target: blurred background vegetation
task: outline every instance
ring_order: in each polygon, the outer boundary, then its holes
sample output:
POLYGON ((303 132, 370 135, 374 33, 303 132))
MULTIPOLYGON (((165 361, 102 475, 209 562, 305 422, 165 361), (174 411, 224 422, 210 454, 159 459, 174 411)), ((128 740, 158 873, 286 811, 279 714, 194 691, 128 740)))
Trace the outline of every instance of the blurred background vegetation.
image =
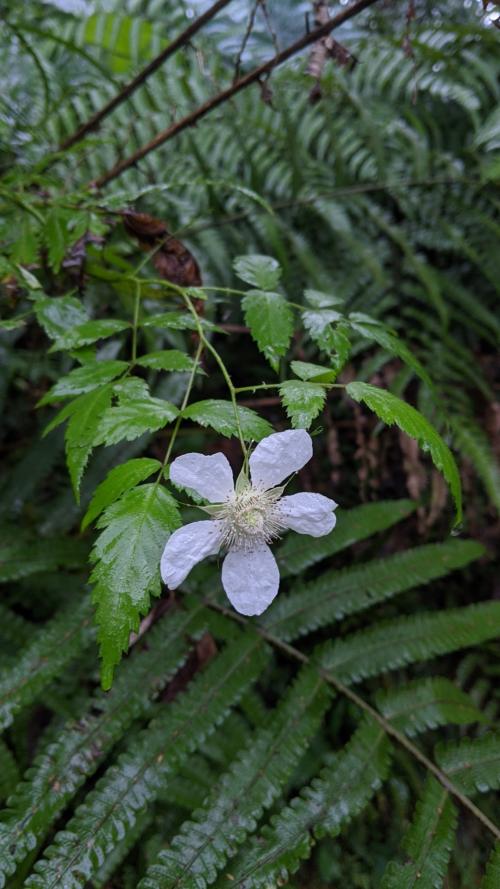
MULTIPOLYGON (((196 257, 205 286, 234 287, 233 258, 244 253, 270 254, 280 262, 287 299, 300 304, 305 287, 333 295, 350 312, 363 313, 393 329, 424 365, 436 387, 431 391, 377 339, 352 336, 352 352, 340 380, 361 379, 387 389, 413 403, 437 427, 458 458, 464 492, 464 521, 459 533, 484 545, 441 564, 438 550, 413 562, 394 602, 399 565, 391 563, 375 616, 352 614, 342 624, 341 635, 421 610, 423 582, 426 610, 455 609, 500 595, 493 559, 499 528, 498 294, 500 287, 500 143, 498 15, 496 3, 412 0, 376 3, 333 33, 336 45, 312 74, 310 47, 146 156, 98 192, 91 184, 160 132, 315 26, 313 5, 305 0, 234 0, 84 138, 65 151, 56 150, 211 3, 146 0, 22 0, 2 7, 0 70, 0 274, 2 320, 23 315, 30 303, 11 270, 20 266, 40 276, 51 297, 73 291, 98 318, 131 308, 131 293, 112 283, 112 274, 140 261, 137 242, 124 231, 118 213, 128 206, 162 220, 196 257)), ((67 829, 60 805, 12 866, 8 846, 22 829, 28 801, 50 773, 51 746, 87 713, 97 682, 96 653, 91 635, 43 674, 38 667, 51 653, 57 634, 33 644, 38 627, 49 626, 85 584, 89 536, 78 537, 79 522, 96 486, 115 463, 142 454, 163 455, 165 433, 102 450, 92 459, 77 505, 67 481, 62 430, 40 439, 51 409, 35 410, 36 403, 72 364, 67 355, 48 354, 47 331, 30 322, 0 331, 2 426, 0 433, 4 597, 0 613, 1 665, 5 672, 6 734, 0 744, 0 794, 4 800, 14 791, 0 828, 0 865, 8 886, 53 886, 61 873, 54 864, 29 876, 35 859, 49 849, 56 829, 67 829), (26 771, 35 761, 38 778, 26 771)), ((444 481, 415 444, 395 428, 383 429, 357 405, 334 397, 316 422, 316 459, 300 476, 305 488, 332 494, 355 518, 347 552, 323 554, 327 570, 353 569, 368 560, 367 574, 351 586, 369 585, 370 562, 440 541, 449 534, 451 515, 444 481), (354 510, 387 500, 386 512, 371 523, 364 512, 357 526, 354 510)), ((62 885, 135 887, 148 871, 145 887, 172 885, 148 870, 247 742, 248 731, 259 731, 294 674, 289 664, 278 656, 260 683, 180 767, 173 781, 113 844, 114 853, 86 875, 62 877, 62 885)), ((287 886, 375 888, 398 851, 425 784, 425 772, 398 749, 390 776, 343 836, 320 838, 287 886)), ((498 714, 498 644, 487 634, 470 653, 443 647, 438 674, 467 695, 468 705, 482 711, 474 736, 481 740, 498 714)), ((241 387, 273 378, 249 336, 240 310, 231 297, 217 292, 206 301, 205 317, 225 330, 221 351, 241 387)), ((338 699, 270 809, 274 814, 310 781, 357 726, 357 710, 350 700, 338 699)), ((466 809, 461 814, 450 867, 424 885, 463 889, 479 886, 492 843, 483 827, 466 809)), ((127 747, 127 732, 137 734, 156 711, 149 702, 132 713, 129 725, 117 727, 102 762, 69 792, 64 805, 78 806, 127 747)), ((436 676, 435 649, 411 673, 402 659, 395 674, 365 678, 365 696, 436 676)), ((429 753, 437 741, 459 741, 467 729, 432 712, 422 746, 429 753)), ((184 450, 223 449, 235 463, 238 445, 188 427, 179 438, 184 450)), ((250 396, 245 403, 279 429, 285 422, 279 398, 250 396)), ((183 331, 144 332, 149 348, 185 348, 191 335, 183 331)), ((319 344, 297 332, 293 346, 295 359, 316 362, 319 344)), ((158 379, 155 392, 177 404, 182 395, 182 376, 158 379)), ((292 545, 285 544, 281 563, 314 582, 318 556, 293 569, 292 545)), ((486 790, 498 787, 498 748, 484 769, 486 790)), ((194 593, 215 582, 212 570, 200 568, 189 590, 194 593)), ((204 383, 205 397, 221 398, 221 378, 213 372, 204 383)), ((307 644, 322 642, 336 634, 319 622, 307 644)), ((383 887, 422 886, 401 874, 383 887)), ((102 358, 117 358, 119 346, 113 339, 101 351, 102 358)), ((489 792, 480 803, 491 818, 495 801, 489 792)), ((197 670, 191 655, 180 689, 197 670)), ((499 864, 491 869, 486 889, 495 887, 499 864)), ((171 675, 162 702, 176 695, 171 675)), ((453 844, 453 824, 439 854, 453 844)), ((331 3, 331 16, 345 5, 331 3)))

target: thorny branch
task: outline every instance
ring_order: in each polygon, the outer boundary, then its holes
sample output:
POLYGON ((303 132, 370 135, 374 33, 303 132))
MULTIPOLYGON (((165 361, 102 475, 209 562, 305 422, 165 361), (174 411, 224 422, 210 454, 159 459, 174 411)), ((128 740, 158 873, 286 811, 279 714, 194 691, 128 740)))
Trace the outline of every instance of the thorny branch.
POLYGON ((358 0, 354 4, 344 9, 323 25, 307 34, 274 56, 266 62, 254 69, 227 88, 205 102, 192 112, 156 135, 153 139, 119 162, 113 167, 98 178, 93 184, 95 188, 100 188, 121 175, 125 171, 136 165, 142 158, 184 130, 192 126, 213 110, 253 83, 258 82, 270 72, 308 46, 316 42, 347 21, 378 1, 379 0, 358 0))
POLYGON ((59 151, 64 151, 83 139, 88 133, 98 128, 102 121, 106 117, 133 94, 161 65, 181 47, 189 44, 192 37, 212 18, 222 9, 229 4, 232 0, 219 0, 194 21, 141 71, 98 111, 82 125, 60 145, 59 151))

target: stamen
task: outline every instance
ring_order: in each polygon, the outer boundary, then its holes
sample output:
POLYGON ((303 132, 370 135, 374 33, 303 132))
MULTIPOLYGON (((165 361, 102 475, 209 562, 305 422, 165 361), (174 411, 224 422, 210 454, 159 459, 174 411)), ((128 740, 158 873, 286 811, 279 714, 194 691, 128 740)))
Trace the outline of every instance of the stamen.
POLYGON ((249 486, 231 496, 218 510, 215 516, 223 524, 222 537, 223 546, 228 548, 251 549, 262 543, 269 543, 278 537, 285 527, 280 511, 277 505, 282 493, 281 489, 262 490, 249 486))

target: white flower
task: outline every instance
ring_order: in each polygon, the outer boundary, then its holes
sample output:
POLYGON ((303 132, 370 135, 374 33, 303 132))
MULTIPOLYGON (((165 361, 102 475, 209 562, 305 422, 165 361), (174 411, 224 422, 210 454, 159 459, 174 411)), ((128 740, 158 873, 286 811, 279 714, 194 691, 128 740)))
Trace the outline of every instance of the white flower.
POLYGON ((176 485, 193 490, 210 503, 209 511, 213 518, 188 524, 174 532, 168 540, 161 561, 162 580, 173 590, 179 586, 198 562, 222 549, 228 550, 222 568, 222 585, 235 610, 246 615, 260 615, 276 597, 279 586, 279 572, 277 563, 268 545, 286 529, 317 537, 328 534, 335 526, 335 501, 321 494, 303 493, 282 497, 284 487, 278 487, 283 480, 299 470, 312 458, 312 437, 304 430, 290 430, 268 436, 258 444, 249 459, 250 479, 240 478, 235 488, 231 467, 222 452, 209 456, 193 453, 177 457, 171 465, 170 478, 176 485))

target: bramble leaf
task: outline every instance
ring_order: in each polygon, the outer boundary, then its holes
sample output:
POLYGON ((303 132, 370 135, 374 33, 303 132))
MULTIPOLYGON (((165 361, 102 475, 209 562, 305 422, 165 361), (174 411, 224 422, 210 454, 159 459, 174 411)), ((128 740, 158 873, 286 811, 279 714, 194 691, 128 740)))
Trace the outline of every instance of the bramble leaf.
POLYGON ((95 565, 90 579, 94 585, 93 600, 96 606, 96 619, 99 626, 98 636, 102 661, 101 675, 103 688, 111 688, 114 668, 128 646, 130 632, 138 629, 140 617, 148 611, 151 596, 160 593, 159 565, 161 554, 170 533, 181 525, 177 502, 165 488, 155 483, 142 485, 124 493, 121 498, 106 509, 97 524, 101 532, 93 548, 91 557, 95 565))
POLYGON ((97 444, 111 445, 123 440, 130 441, 147 432, 157 431, 178 416, 178 409, 171 403, 162 399, 152 397, 148 395, 128 401, 123 398, 119 406, 109 407, 102 416, 97 433, 96 440, 97 444))
POLYGON ((79 348, 83 346, 91 344, 101 339, 109 337, 121 332, 130 326, 129 322, 118 319, 104 319, 100 320, 93 320, 71 327, 67 331, 57 338, 50 351, 59 351, 79 348))
MULTIPOLYGON (((209 399, 191 404, 183 411, 182 416, 204 426, 209 426, 222 435, 229 437, 238 435, 238 427, 233 404, 229 401, 214 399, 209 399)), ((238 406, 238 417, 243 437, 247 440, 259 441, 273 432, 272 426, 255 412, 248 408, 238 406)))
POLYGON ((434 464, 443 474, 450 487, 456 508, 456 523, 460 522, 462 518, 461 485, 458 470, 453 455, 437 431, 420 412, 388 391, 370 385, 362 382, 353 382, 346 385, 346 391, 355 401, 364 403, 384 422, 389 425, 395 424, 403 431, 418 441, 423 450, 429 451, 434 464))
POLYGON ((246 323, 250 329, 252 337, 275 371, 279 368, 279 359, 285 355, 289 346, 293 332, 293 313, 291 308, 284 297, 277 293, 260 290, 250 290, 245 296, 242 301, 246 323))
POLYGON ((56 384, 48 391, 38 403, 38 407, 56 402, 62 399, 86 393, 109 382, 124 372, 128 366, 127 362, 115 360, 92 361, 85 365, 74 369, 68 374, 60 378, 56 384))
POLYGON ((242 280, 262 290, 267 291, 274 290, 278 284, 281 277, 281 268, 278 262, 275 258, 266 255, 256 254, 251 254, 238 257, 234 260, 233 266, 236 274, 242 280))
POLYGON ((147 478, 155 472, 161 469, 160 461, 149 458, 136 458, 128 461, 112 469, 108 474, 106 478, 96 489, 82 522, 82 531, 86 528, 101 512, 128 490, 147 478))
POLYGON ((321 411, 325 402, 326 394, 324 387, 316 383, 292 380, 283 383, 279 389, 280 394, 288 416, 291 420, 293 428, 303 428, 308 429, 313 421, 321 411))
POLYGON ((182 351, 174 349, 170 349, 150 353, 138 359, 137 363, 144 367, 152 368, 156 370, 173 371, 190 371, 194 364, 193 359, 182 351))

